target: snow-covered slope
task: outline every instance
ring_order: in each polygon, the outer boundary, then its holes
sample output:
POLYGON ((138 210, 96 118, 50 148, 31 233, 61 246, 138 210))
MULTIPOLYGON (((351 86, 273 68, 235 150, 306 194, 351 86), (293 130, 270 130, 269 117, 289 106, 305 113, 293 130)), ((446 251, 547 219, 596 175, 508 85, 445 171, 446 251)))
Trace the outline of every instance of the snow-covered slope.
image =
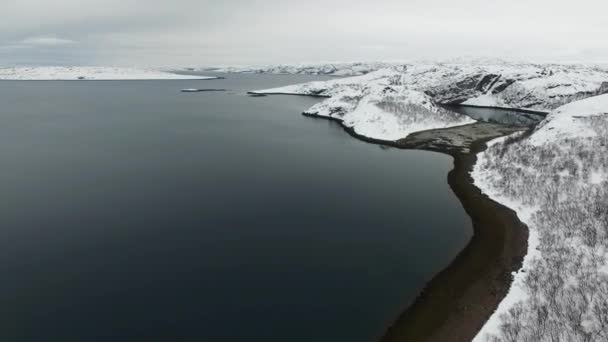
POLYGON ((205 68, 199 69, 202 71, 210 71, 232 73, 259 73, 282 74, 324 75, 331 76, 355 76, 367 74, 367 73, 395 65, 397 63, 383 62, 340 62, 336 63, 325 63, 303 64, 290 64, 272 65, 259 67, 245 66, 233 66, 223 67, 205 68))
POLYGON ((251 92, 258 94, 293 94, 330 97, 305 113, 343 120, 344 124, 362 135, 381 140, 394 140, 405 137, 410 133, 422 130, 455 126, 473 122, 467 117, 447 111, 436 105, 443 104, 461 104, 522 109, 547 112, 565 103, 591 96, 608 92, 608 71, 594 67, 549 65, 545 66, 526 64, 517 65, 507 64, 484 65, 472 64, 420 64, 395 66, 368 73, 362 76, 296 85, 251 92))
POLYGON ((521 271, 516 274, 510 292, 475 340, 476 342, 495 341, 608 341, 608 95, 601 95, 562 106, 555 110, 531 133, 497 140, 481 155, 472 175, 477 186, 492 198, 515 210, 520 218, 530 229, 529 251, 521 271))
POLYGON ((497 70, 496 83, 488 88, 483 94, 464 102, 464 104, 475 105, 530 109, 545 111, 554 109, 560 106, 583 98, 608 92, 608 74, 604 69, 579 66, 566 66, 555 65, 532 70, 527 74, 514 74, 512 69, 510 74, 502 73, 502 70, 497 70))
POLYGON ((464 115, 449 111, 436 105, 430 97, 422 92, 404 86, 401 81, 401 74, 398 68, 392 68, 381 70, 357 77, 318 82, 259 91, 251 93, 280 94, 297 94, 330 97, 308 109, 305 114, 331 118, 341 121, 344 126, 353 129, 355 133, 374 139, 389 141, 395 141, 406 137, 412 133, 431 129, 444 128, 472 123, 476 121, 464 115))
POLYGON ((547 112, 564 104, 583 98, 608 92, 608 71, 602 68, 576 65, 495 64, 490 65, 470 64, 417 64, 396 66, 370 73, 361 78, 334 80, 326 82, 315 82, 304 85, 273 89, 267 92, 304 94, 330 96, 341 86, 357 83, 365 83, 368 79, 392 78, 392 82, 402 85, 414 90, 422 91, 431 96, 435 102, 443 104, 461 104, 522 109, 547 112))
POLYGON ((215 77, 198 76, 190 75, 182 75, 151 69, 120 68, 110 67, 0 67, 0 80, 162 80, 195 79, 199 80, 206 79, 214 79, 215 77))
POLYGON ((344 126, 351 128, 358 134, 371 138, 388 141, 395 141, 406 137, 411 133, 433 129, 444 128, 474 123, 473 119, 437 106, 428 95, 418 91, 408 89, 404 87, 387 85, 386 87, 373 87, 365 89, 358 93, 357 91, 342 93, 314 106, 305 112, 305 114, 334 118, 340 120, 344 126))

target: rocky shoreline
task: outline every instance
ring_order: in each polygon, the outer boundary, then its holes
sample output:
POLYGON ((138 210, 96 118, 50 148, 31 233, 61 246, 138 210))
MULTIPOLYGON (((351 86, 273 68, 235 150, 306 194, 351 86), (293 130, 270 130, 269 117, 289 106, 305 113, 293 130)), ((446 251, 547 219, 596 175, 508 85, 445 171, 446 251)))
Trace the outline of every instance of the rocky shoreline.
MULTIPOLYGON (((474 232, 472 239, 447 268, 435 276, 426 286, 418 297, 395 321, 388 324, 381 342, 426 341, 471 341, 477 334, 506 295, 512 283, 511 273, 519 270, 527 250, 528 230, 513 211, 483 195, 474 184, 470 173, 476 162, 476 154, 485 150, 487 141, 524 129, 487 123, 477 123, 462 126, 419 132, 394 142, 374 139, 357 134, 353 128, 341 125, 352 136, 366 142, 399 148, 425 150, 448 154, 454 158, 454 168, 448 175, 448 183, 472 220, 474 232)), ((305 116, 328 119, 327 117, 304 113, 305 116)), ((328 118, 340 123, 340 119, 328 118)))
POLYGON ((472 143, 470 153, 444 152, 454 157, 454 168, 448 175, 448 183, 473 221, 474 234, 471 241, 449 266, 431 280, 416 300, 387 330, 381 342, 406 341, 456 341, 469 342, 474 338, 508 292, 512 282, 511 273, 520 269, 523 259, 527 252, 528 229, 518 218, 515 212, 492 200, 483 194, 474 184, 470 173, 476 162, 476 154, 486 149, 485 143, 493 138, 485 138, 472 143))

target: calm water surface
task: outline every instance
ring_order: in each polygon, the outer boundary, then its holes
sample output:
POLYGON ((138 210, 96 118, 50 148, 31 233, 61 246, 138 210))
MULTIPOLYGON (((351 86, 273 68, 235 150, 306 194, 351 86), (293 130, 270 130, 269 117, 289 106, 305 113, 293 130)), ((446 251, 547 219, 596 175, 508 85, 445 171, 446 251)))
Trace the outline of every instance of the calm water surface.
POLYGON ((447 172, 453 167, 451 158, 440 154, 382 148, 353 139, 334 123, 298 115, 318 100, 312 98, 281 96, 250 98, 245 91, 313 80, 304 76, 241 75, 214 81, 0 82, 0 308, 0 341, 281 341, 298 342, 373 341, 433 275, 447 265, 472 235, 469 219, 446 183, 447 172), (180 93, 181 88, 227 88, 229 92, 180 93))

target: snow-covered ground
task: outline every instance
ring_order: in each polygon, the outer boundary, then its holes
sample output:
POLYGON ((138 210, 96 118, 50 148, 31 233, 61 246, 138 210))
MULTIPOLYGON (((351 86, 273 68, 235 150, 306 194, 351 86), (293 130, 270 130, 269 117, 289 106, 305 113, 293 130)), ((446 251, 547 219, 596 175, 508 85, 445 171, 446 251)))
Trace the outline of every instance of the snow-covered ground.
POLYGON ((212 77, 189 75, 181 75, 173 73, 151 69, 122 68, 112 67, 0 67, 0 80, 187 80, 189 79, 194 80, 213 79, 216 77, 212 77))
POLYGON ((476 338, 474 342, 497 341, 608 341, 608 95, 602 95, 564 105, 552 112, 531 135, 524 134, 496 140, 481 154, 472 174, 477 186, 490 197, 515 210, 520 218, 530 229, 529 250, 522 269, 515 276, 510 292, 476 338))
POLYGON ((354 129, 356 133, 380 140, 398 140, 416 131, 456 126, 474 122, 468 117, 445 110, 437 105, 446 104, 460 104, 509 108, 546 112, 572 101, 603 93, 608 92, 608 71, 600 68, 575 65, 495 64, 417 64, 393 66, 357 76, 256 91, 251 93, 264 94, 295 94, 328 97, 328 99, 309 109, 306 113, 342 120, 346 126, 354 129))

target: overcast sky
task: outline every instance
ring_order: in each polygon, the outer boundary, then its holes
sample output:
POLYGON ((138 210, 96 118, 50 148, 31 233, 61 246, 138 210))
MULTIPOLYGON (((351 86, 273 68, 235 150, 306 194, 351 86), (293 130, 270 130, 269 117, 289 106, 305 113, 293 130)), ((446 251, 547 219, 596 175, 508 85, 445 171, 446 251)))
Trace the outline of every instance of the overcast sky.
POLYGON ((511 0, 507 1, 475 0, 311 0, 303 1, 277 0, 2 0, 0 15, 0 64, 186 66, 304 62, 327 61, 441 59, 461 56, 604 61, 608 60, 608 0, 511 0))

